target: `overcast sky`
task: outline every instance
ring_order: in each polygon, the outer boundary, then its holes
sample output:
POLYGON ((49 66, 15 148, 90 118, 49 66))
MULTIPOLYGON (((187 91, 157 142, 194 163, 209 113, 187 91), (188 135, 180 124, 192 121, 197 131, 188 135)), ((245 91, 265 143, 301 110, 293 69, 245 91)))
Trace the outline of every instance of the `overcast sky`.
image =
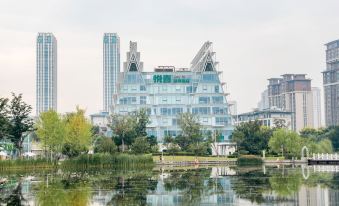
POLYGON ((117 32, 121 42, 121 62, 125 61, 129 40, 137 41, 145 70, 150 71, 157 65, 173 65, 177 67, 189 67, 190 62, 203 43, 208 40, 213 42, 213 47, 219 62, 219 69, 223 71, 223 79, 227 84, 230 99, 238 101, 238 112, 245 112, 255 108, 260 98, 260 93, 267 87, 267 78, 278 77, 284 73, 306 73, 312 80, 312 86, 322 87, 322 72, 325 68, 325 43, 339 38, 339 0, 333 0, 176 0, 90 0, 29 0, 0 0, 0 96, 10 96, 10 92, 23 93, 25 101, 33 105, 35 114, 35 99, 36 49, 35 45, 37 32, 53 32, 58 42, 58 112, 73 111, 76 105, 86 108, 88 114, 102 110, 102 38, 104 32, 117 32))

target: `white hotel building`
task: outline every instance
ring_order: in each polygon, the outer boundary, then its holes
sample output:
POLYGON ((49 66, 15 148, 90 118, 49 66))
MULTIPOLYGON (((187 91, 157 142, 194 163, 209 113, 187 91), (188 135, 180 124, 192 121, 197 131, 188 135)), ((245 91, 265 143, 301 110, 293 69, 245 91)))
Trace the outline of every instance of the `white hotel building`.
POLYGON ((119 74, 116 87, 117 91, 113 98, 113 105, 111 109, 111 113, 121 114, 125 114, 142 108, 146 108, 152 122, 147 127, 147 134, 157 136, 158 142, 162 142, 165 136, 177 136, 180 132, 180 128, 178 124, 178 117, 180 113, 190 112, 199 116, 200 122, 203 127, 203 133, 219 131, 222 135, 219 138, 220 143, 218 147, 219 153, 230 154, 229 146, 234 144, 227 144, 229 137, 233 130, 231 116, 229 112, 229 105, 227 101, 227 94, 220 79, 220 74, 223 72, 217 70, 217 63, 214 59, 214 54, 211 42, 206 42, 199 51, 191 63, 191 67, 178 69, 172 66, 160 66, 154 69, 154 72, 147 72, 143 71, 143 64, 140 60, 140 52, 137 51, 137 42, 130 42, 130 50, 127 54, 127 60, 124 64, 124 70, 119 74))

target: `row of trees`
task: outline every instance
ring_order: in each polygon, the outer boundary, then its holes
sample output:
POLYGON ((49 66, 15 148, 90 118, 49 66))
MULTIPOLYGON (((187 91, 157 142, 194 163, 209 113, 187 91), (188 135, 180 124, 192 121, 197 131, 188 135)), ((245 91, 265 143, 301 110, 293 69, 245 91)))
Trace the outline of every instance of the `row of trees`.
MULTIPOLYGON (((146 129, 146 125, 150 123, 149 116, 145 108, 127 115, 113 115, 111 119, 110 126, 114 134, 113 139, 116 145, 118 145, 120 151, 123 152, 127 149, 135 153, 141 153, 158 152, 156 137, 152 136, 147 136, 146 129)), ((211 139, 210 135, 204 136, 201 131, 202 128, 198 120, 198 117, 190 113, 182 113, 179 117, 178 124, 182 131, 181 133, 174 138, 170 136, 166 136, 164 140, 166 144, 168 152, 175 153, 180 151, 189 152, 199 155, 205 155, 210 153, 209 148, 209 144, 211 139)))
POLYGON ((323 129, 318 129, 320 130, 306 128, 299 133, 301 134, 295 133, 297 132, 287 130, 283 123, 279 122, 275 122, 275 126, 273 129, 261 125, 260 121, 251 121, 253 122, 244 123, 236 127, 231 137, 237 144, 239 153, 247 153, 260 155, 264 150, 272 154, 280 154, 288 158, 295 157, 300 157, 302 147, 307 146, 311 153, 331 153, 335 150, 339 149, 338 139, 339 135, 339 127, 335 127, 323 129))
POLYGON ((17 95, 12 92, 12 99, 6 98, 0 98, 0 140, 10 140, 15 146, 20 155, 22 150, 23 136, 26 132, 32 131, 33 127, 33 121, 29 116, 32 110, 32 107, 24 102, 22 98, 22 94, 17 95))
POLYGON ((47 152, 52 159, 57 159, 61 153, 70 157, 74 157, 84 152, 88 152, 92 143, 92 133, 91 131, 92 127, 89 121, 86 119, 84 110, 77 107, 75 112, 68 113, 63 116, 52 110, 45 112, 41 113, 39 119, 35 125, 36 133, 45 151, 47 157, 47 152))

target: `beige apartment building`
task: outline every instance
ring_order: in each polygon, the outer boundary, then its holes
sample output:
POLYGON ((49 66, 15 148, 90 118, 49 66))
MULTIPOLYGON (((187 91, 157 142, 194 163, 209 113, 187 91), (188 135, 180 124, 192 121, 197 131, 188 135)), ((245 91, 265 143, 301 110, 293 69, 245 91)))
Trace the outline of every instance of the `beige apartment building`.
POLYGON ((311 79, 306 78, 306 74, 285 74, 280 78, 274 78, 268 79, 269 83, 268 88, 269 106, 279 108, 283 111, 292 112, 291 130, 298 131, 306 127, 314 128, 313 113, 313 99, 311 83, 311 79))

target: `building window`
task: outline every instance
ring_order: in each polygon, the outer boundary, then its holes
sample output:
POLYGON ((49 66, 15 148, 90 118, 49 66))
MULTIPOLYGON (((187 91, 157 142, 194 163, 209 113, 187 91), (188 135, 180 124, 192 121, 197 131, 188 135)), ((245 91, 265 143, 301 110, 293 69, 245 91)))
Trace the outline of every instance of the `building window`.
POLYGON ((217 84, 215 87, 215 93, 219 93, 219 86, 217 84))
POLYGON ((187 86, 186 89, 186 93, 192 93, 193 87, 191 86, 187 86))
POLYGON ((223 100, 223 96, 213 96, 212 98, 212 102, 215 104, 223 104, 224 103, 223 100))
POLYGON ((146 104, 146 96, 140 96, 140 104, 142 105, 146 104))
POLYGON ((209 104, 210 102, 210 97, 201 96, 203 97, 199 97, 199 104, 209 104))
POLYGON ((215 120, 216 125, 227 125, 228 123, 227 117, 216 117, 215 120))
POLYGON ((143 85, 140 86, 140 91, 146 91, 146 87, 143 85))

